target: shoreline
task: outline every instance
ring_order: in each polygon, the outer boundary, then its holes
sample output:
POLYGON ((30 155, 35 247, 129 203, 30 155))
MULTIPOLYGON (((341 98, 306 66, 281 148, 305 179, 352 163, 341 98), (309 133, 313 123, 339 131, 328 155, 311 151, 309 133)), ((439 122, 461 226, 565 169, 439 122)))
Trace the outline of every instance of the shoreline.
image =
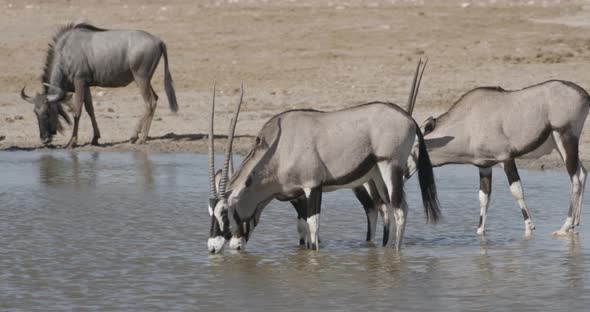
MULTIPOLYGON (((195 139, 186 139, 172 143, 166 139, 150 138, 146 144, 139 145, 123 142, 102 144, 98 146, 93 146, 88 143, 78 147, 72 150, 68 150, 57 145, 46 147, 41 145, 37 146, 17 147, 19 146, 3 147, 0 151, 0 157, 2 152, 86 152, 90 153, 94 152, 107 153, 131 153, 140 152, 150 154, 195 154, 206 155, 208 151, 208 143, 206 137, 195 139)), ((550 155, 546 155, 537 159, 523 158, 516 159, 518 168, 537 171, 552 170, 563 170, 565 173, 565 167, 558 154, 554 151, 550 155)), ((248 135, 242 135, 234 139, 233 153, 243 156, 249 152, 255 137, 248 135)), ((227 142, 227 137, 220 137, 215 139, 215 149, 216 155, 222 155, 225 149, 227 142)), ((582 162, 589 163, 589 159, 582 158, 582 162)))

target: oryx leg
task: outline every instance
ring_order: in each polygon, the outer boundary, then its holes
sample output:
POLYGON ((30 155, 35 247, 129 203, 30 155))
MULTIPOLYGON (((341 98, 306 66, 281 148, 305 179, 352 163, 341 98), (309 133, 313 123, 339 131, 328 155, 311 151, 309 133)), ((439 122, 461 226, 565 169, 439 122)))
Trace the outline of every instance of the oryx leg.
POLYGON ((578 150, 579 138, 572 134, 568 133, 560 133, 555 130, 552 134, 559 152, 564 162, 571 181, 572 186, 570 198, 570 205, 567 218, 560 230, 552 233, 555 235, 566 235, 569 233, 573 232, 574 227, 579 225, 581 209, 587 173, 580 160, 578 150))
POLYGON ((77 142, 77 138, 80 118, 81 116, 82 106, 84 102, 86 97, 86 93, 89 93, 89 87, 84 81, 80 80, 75 80, 74 82, 75 92, 73 102, 74 123, 73 128, 72 135, 66 147, 69 149, 71 149, 76 146, 77 142))
POLYGON ((319 237, 320 217, 321 207, 322 191, 320 186, 315 188, 308 188, 304 189, 306 200, 306 215, 309 234, 309 238, 308 241, 311 249, 315 250, 319 250, 319 237))
POLYGON ((404 171, 402 168, 385 162, 380 162, 378 165, 380 173, 387 188, 389 201, 392 208, 396 226, 395 233, 395 249, 400 250, 403 239, 408 211, 407 205, 405 203, 403 187, 404 171))
POLYGON ((510 190, 512 194, 516 200, 521 210, 523 216, 525 228, 525 236, 530 236, 535 228, 530 211, 527 206, 524 198, 524 194, 522 186, 516 165, 514 159, 509 159, 504 161, 502 165, 508 180, 510 186, 510 190))
POLYGON ((238 250, 244 250, 247 243, 259 221, 263 210, 268 204, 272 199, 269 199, 258 204, 253 216, 248 220, 244 221, 239 224, 240 230, 238 231, 239 235, 234 235, 230 240, 229 245, 231 249, 238 250))
POLYGON ((100 133, 95 116, 94 111, 91 93, 89 89, 87 89, 85 93, 84 105, 87 112, 91 120, 92 125, 93 129, 93 138, 91 144, 94 145, 98 145, 98 140, 100 137, 100 133))
POLYGON ((307 231, 306 209, 305 205, 306 199, 302 197, 295 199, 290 201, 297 213, 297 226, 299 241, 299 245, 306 245, 306 238, 308 234, 307 231))
POLYGON ((390 201, 389 191, 387 186, 384 181, 380 172, 372 180, 374 188, 375 189, 371 191, 371 195, 376 202, 375 207, 379 207, 379 212, 381 215, 383 222, 383 236, 382 245, 385 247, 390 247, 394 242, 394 237, 395 233, 394 228, 394 223, 393 210, 390 201))
POLYGON ((370 242, 374 242, 375 238, 376 227, 378 211, 374 201, 370 194, 370 187, 368 182, 359 187, 353 188, 353 192, 356 197, 359 201, 363 207, 365 211, 367 219, 367 226, 366 241, 370 242))
POLYGON ((485 227, 487 216, 487 212, 489 205, 489 198, 491 194, 492 188, 492 167, 486 168, 479 168, 480 182, 479 198, 480 204, 480 213, 479 224, 477 230, 477 235, 485 235, 485 227))

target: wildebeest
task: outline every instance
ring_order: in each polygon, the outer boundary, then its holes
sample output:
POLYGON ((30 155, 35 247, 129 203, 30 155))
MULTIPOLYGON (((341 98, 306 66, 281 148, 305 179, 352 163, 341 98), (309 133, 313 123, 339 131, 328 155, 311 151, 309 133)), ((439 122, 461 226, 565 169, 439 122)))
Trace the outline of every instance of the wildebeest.
POLYGON ((60 28, 54 37, 47 52, 44 70, 42 75, 43 93, 32 97, 25 94, 23 86, 21 97, 26 101, 35 104, 34 110, 38 120, 41 140, 45 144, 50 143, 52 138, 61 127, 57 116, 63 117, 70 124, 70 120, 62 106, 68 92, 74 92, 73 106, 74 122, 72 135, 66 147, 73 148, 77 142, 79 121, 83 104, 91 120, 94 134, 91 144, 97 145, 100 134, 95 117, 91 94, 89 88, 93 86, 106 87, 121 87, 126 86, 133 81, 137 83, 146 106, 144 115, 140 119, 130 140, 133 143, 142 143, 146 141, 157 103, 158 97, 152 87, 150 82, 161 56, 164 60, 164 85, 171 111, 176 112, 178 107, 169 68, 166 46, 158 37, 141 30, 106 30, 84 23, 77 24, 71 23, 60 28))
POLYGON ((273 117, 259 131, 253 147, 233 176, 228 180, 229 158, 234 130, 230 131, 219 192, 214 189, 214 168, 210 168, 210 198, 209 205, 212 209, 211 229, 208 245, 209 252, 220 252, 230 236, 230 248, 241 249, 245 246, 248 229, 243 228, 252 220, 257 220, 265 206, 273 199, 290 200, 305 195, 306 215, 312 249, 317 249, 322 192, 359 186, 368 181, 374 181, 381 197, 393 208, 396 225, 396 235, 395 248, 400 249, 405 227, 407 210, 403 189, 404 173, 416 136, 419 147, 417 167, 426 217, 436 222, 440 214, 432 169, 420 129, 410 115, 394 104, 381 102, 373 102, 331 112, 300 110, 287 111, 273 117))
POLYGON ((492 165, 501 164, 510 183, 510 189, 522 212, 525 226, 525 235, 529 236, 535 228, 530 211, 525 202, 523 191, 515 161, 518 157, 538 157, 557 149, 562 158, 571 180, 572 188, 568 215, 562 227, 553 235, 565 235, 573 231, 579 223, 586 177, 586 171, 579 158, 579 142, 581 133, 590 108, 590 97, 584 89, 571 82, 559 80, 552 80, 514 91, 508 91, 498 87, 480 87, 466 93, 446 112, 436 118, 430 117, 423 126, 426 146, 433 166, 440 166, 446 164, 472 164, 479 167, 480 179, 480 215, 477 234, 484 234, 491 191, 492 165))

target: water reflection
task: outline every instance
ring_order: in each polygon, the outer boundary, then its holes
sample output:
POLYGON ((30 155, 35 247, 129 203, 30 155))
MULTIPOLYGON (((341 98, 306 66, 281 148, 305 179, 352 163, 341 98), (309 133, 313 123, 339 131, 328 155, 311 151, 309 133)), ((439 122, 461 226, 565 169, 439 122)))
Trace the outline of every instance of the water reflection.
MULTIPOLYGON (((50 186, 71 185, 77 188, 88 187, 95 187, 100 174, 104 175, 110 170, 114 169, 119 170, 119 168, 110 166, 99 168, 100 156, 99 152, 86 153, 68 152, 69 153, 49 154, 44 154, 39 159, 39 181, 43 184, 50 186)), ((135 166, 129 167, 124 164, 130 160, 121 161, 120 165, 126 168, 122 171, 128 171, 129 175, 137 178, 135 183, 142 186, 143 190, 149 190, 153 189, 154 183, 154 171, 152 162, 148 153, 143 151, 139 151, 132 154, 132 162, 135 166)), ((119 171, 116 175, 121 175, 119 171)), ((121 180, 125 180, 123 176, 121 180)))
MULTIPOLYGON (((318 252, 298 248, 296 239, 293 211, 283 203, 272 203, 254 234, 246 252, 209 255, 204 245, 208 236, 209 217, 196 203, 205 203, 207 198, 207 156, 186 154, 106 153, 0 153, 0 166, 6 174, 0 177, 0 238, 0 307, 8 310, 31 311, 43 307, 49 311, 94 309, 108 311, 215 310, 250 310, 254 311, 301 310, 343 311, 406 310, 555 310, 564 309, 585 311, 590 300, 585 280, 589 278, 590 253, 584 247, 583 237, 590 237, 590 227, 582 224, 580 237, 552 238, 550 232, 563 221, 563 209, 538 209, 535 213, 537 230, 531 240, 523 240, 522 217, 513 208, 514 200, 502 179, 498 179, 487 236, 479 239, 474 235, 479 204, 473 190, 473 168, 454 167, 437 169, 437 182, 445 217, 436 227, 425 225, 419 204, 413 204, 407 228, 407 245, 399 252, 364 243, 365 219, 350 191, 326 194, 322 215, 323 248, 318 252)), ((568 200, 569 184, 567 174, 535 173, 522 170, 532 207, 560 207, 568 200)), ((409 200, 419 203, 420 194, 412 179, 406 189, 409 200)))
POLYGON ((90 153, 90 160, 86 161, 81 161, 77 152, 70 152, 64 155, 56 155, 50 154, 42 155, 39 161, 39 180, 44 184, 51 186, 57 186, 65 184, 72 184, 76 187, 92 186, 96 184, 97 173, 96 166, 100 154, 98 152, 90 153))
POLYGON ((580 242, 579 235, 573 235, 570 237, 568 237, 568 254, 562 258, 561 264, 565 268, 565 272, 564 277, 567 282, 568 286, 572 288, 583 288, 585 284, 584 281, 584 259, 581 253, 581 246, 580 242))
POLYGON ((139 167, 139 171, 142 173, 141 176, 142 177, 141 182, 144 190, 149 190, 153 188, 154 183, 153 166, 148 153, 144 151, 138 151, 133 154, 136 162, 139 167))

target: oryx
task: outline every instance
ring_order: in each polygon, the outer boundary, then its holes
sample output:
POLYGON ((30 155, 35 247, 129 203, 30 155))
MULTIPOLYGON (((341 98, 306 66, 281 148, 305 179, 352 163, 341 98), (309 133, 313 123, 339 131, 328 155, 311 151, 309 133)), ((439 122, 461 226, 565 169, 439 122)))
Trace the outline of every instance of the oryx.
MULTIPOLYGON (((370 242, 374 241, 375 237, 377 218, 378 211, 384 220, 383 245, 392 240, 389 235, 395 233, 389 231, 389 222, 394 220, 392 215, 391 218, 385 202, 381 198, 373 181, 368 181, 362 185, 352 189, 355 196, 361 204, 366 214, 367 220, 367 224, 366 241, 370 242)), ((297 228, 299 236, 299 244, 311 247, 309 241, 306 242, 306 237, 308 233, 306 217, 307 212, 306 201, 306 197, 303 195, 290 201, 297 213, 297 228)), ((209 142, 209 168, 210 190, 219 189, 219 185, 223 171, 220 169, 215 173, 213 159, 213 131, 214 115, 211 115, 210 125, 209 142)), ((417 65, 410 92, 407 105, 412 108, 414 107, 420 84, 427 61, 423 63, 421 58, 417 65)), ((257 217, 243 224, 249 230, 244 235, 248 238, 258 221, 257 217)), ((233 153, 228 153, 227 173, 229 177, 233 176, 233 153)), ((216 192, 210 192, 210 199, 209 212, 212 216, 214 206, 218 199, 216 192)), ((237 117, 238 111, 234 119, 237 123, 237 117)), ((232 123, 232 129, 236 126, 232 123)), ((212 103, 214 107, 214 100, 212 103)))
MULTIPOLYGON (((378 212, 380 213, 384 222, 383 244, 385 245, 388 240, 389 232, 389 214, 384 201, 380 197, 373 182, 369 181, 360 186, 352 188, 352 191, 361 204, 365 212, 367 219, 367 224, 366 241, 371 242, 375 240, 376 225, 378 212)), ((297 226, 299 237, 299 244, 304 246, 307 230, 306 213, 307 209, 305 205, 306 201, 305 195, 290 201, 297 213, 297 226)), ((415 104, 421 81, 428 59, 423 63, 421 58, 417 64, 407 103, 408 111, 411 113, 415 104)))
POLYGON ((171 111, 176 112, 178 108, 172 80, 169 70, 166 46, 159 38, 146 32, 138 30, 105 30, 85 23, 64 25, 55 35, 48 49, 42 79, 44 87, 43 93, 32 97, 26 95, 23 88, 20 96, 26 101, 35 104, 34 110, 38 120, 41 140, 45 144, 50 143, 53 135, 61 128, 58 118, 59 114, 70 124, 70 119, 61 106, 68 92, 75 92, 73 101, 74 121, 72 136, 66 147, 73 148, 77 142, 79 121, 83 104, 91 120, 94 134, 92 144, 97 145, 100 134, 95 117, 90 90, 91 86, 110 87, 121 87, 126 86, 133 81, 137 83, 146 106, 144 114, 137 125, 130 142, 145 143, 156 107, 158 97, 152 87, 150 82, 161 56, 164 60, 164 85, 171 111))
POLYGON ((590 106, 590 97, 584 89, 572 82, 557 80, 551 80, 515 91, 505 90, 499 87, 484 87, 476 88, 466 93, 446 112, 436 118, 430 117, 423 126, 426 146, 433 166, 440 166, 446 164, 472 164, 479 167, 480 179, 480 215, 477 234, 484 234, 491 190, 492 166, 500 164, 506 173, 511 191, 522 211, 525 227, 525 235, 529 236, 535 228, 530 211, 525 202, 519 175, 514 160, 520 157, 536 157, 547 154, 556 148, 561 156, 571 179, 572 187, 569 211, 565 222, 559 231, 555 231, 554 235, 564 235, 573 231, 574 227, 579 225, 581 208, 586 176, 586 172, 579 158, 578 146, 580 137, 590 106))
MULTIPOLYGON (((420 129, 410 115, 396 105, 383 102, 372 102, 332 112, 323 112, 311 110, 295 110, 284 112, 273 117, 263 126, 256 138, 255 144, 227 185, 228 179, 229 157, 239 105, 230 130, 219 193, 215 190, 214 171, 210 149, 210 165, 209 174, 210 196, 209 206, 212 210, 211 230, 208 246, 210 252, 220 252, 231 235, 230 247, 241 250, 245 245, 249 231, 244 226, 255 225, 263 209, 272 199, 289 200, 305 196, 306 215, 312 249, 317 247, 322 192, 357 187, 368 181, 374 181, 380 197, 384 199, 392 209, 396 224, 395 247, 400 249, 405 227, 407 211, 403 190, 403 182, 407 161, 417 136, 419 149, 417 168, 427 220, 436 221, 440 215, 432 169, 420 129)), ((210 130, 210 147, 213 140, 212 128, 210 130)))

